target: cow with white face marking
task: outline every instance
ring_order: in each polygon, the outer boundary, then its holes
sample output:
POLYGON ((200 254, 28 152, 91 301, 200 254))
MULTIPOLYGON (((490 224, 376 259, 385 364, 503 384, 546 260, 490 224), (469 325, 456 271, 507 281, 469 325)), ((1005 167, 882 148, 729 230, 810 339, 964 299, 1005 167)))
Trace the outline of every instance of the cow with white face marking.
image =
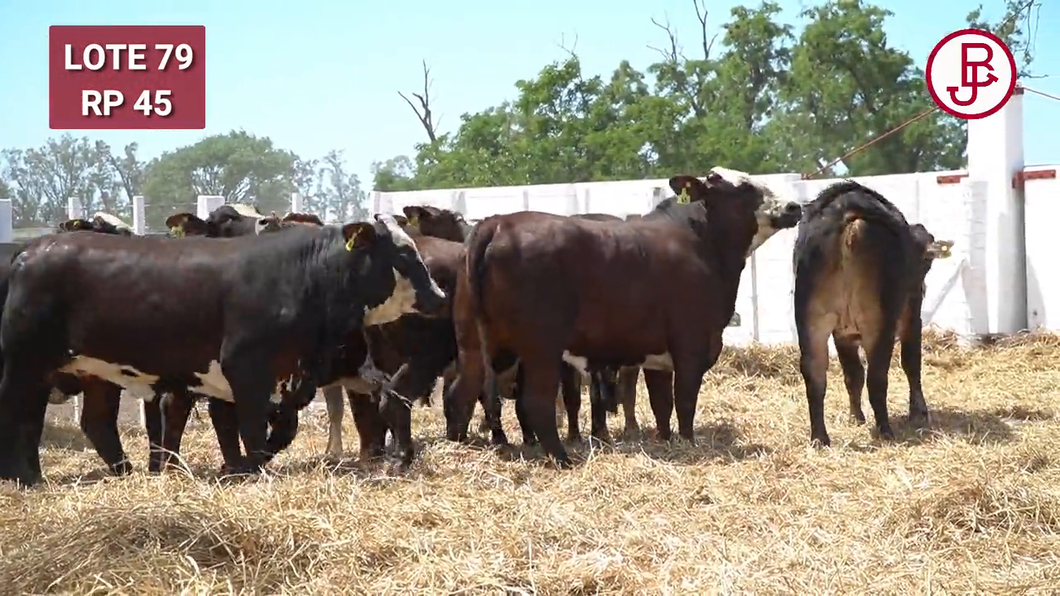
MULTIPOLYGON (((591 365, 615 369, 629 365, 672 372, 680 436, 692 440, 695 407, 702 378, 721 354, 723 332, 734 314, 737 291, 747 256, 780 229, 795 227, 801 215, 800 204, 783 200, 747 174, 715 166, 704 180, 685 175, 671 177, 670 186, 677 195, 661 202, 652 212, 635 221, 592 221, 537 212, 520 212, 486 218, 474 228, 466 241, 466 263, 453 297, 457 340, 459 345, 459 373, 446 400, 447 438, 465 441, 474 398, 496 360, 516 356, 523 368, 526 406, 529 419, 544 449, 566 468, 571 462, 560 441, 555 422, 556 393, 563 361, 583 371, 591 365), (622 282, 623 292, 608 291, 622 282)), ((660 438, 669 438, 673 404, 651 400, 660 438)))
POLYGON ((230 403, 230 419, 236 419, 246 455, 233 471, 256 473, 268 458, 267 431, 271 400, 279 396, 278 385, 289 382, 295 391, 311 391, 329 380, 344 338, 363 324, 379 324, 412 312, 432 313, 443 306, 446 297, 431 278, 413 242, 392 219, 322 227, 298 226, 282 233, 245 236, 227 239, 144 237, 121 238, 100 234, 56 234, 35 239, 14 259, 0 333, 5 365, 0 388, 0 477, 31 484, 40 480, 38 448, 47 398, 35 391, 53 371, 100 377, 148 400, 156 393, 190 390, 230 403))

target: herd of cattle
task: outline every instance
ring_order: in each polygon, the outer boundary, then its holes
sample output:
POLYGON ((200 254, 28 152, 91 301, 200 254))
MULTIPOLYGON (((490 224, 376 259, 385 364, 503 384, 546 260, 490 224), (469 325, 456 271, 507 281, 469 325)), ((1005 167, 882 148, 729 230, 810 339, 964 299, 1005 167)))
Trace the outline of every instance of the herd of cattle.
POLYGON ((732 317, 745 259, 779 230, 798 227, 793 263, 795 270, 794 310, 814 444, 829 445, 823 413, 829 337, 833 337, 849 393, 851 417, 862 423, 861 394, 865 384, 880 437, 893 437, 887 410, 887 372, 897 338, 910 388, 910 421, 926 424, 927 410, 920 383, 923 282, 934 259, 948 256, 953 242, 937 241, 921 224, 909 225, 899 210, 875 191, 850 180, 832 184, 806 205, 785 200, 744 173, 716 166, 702 179, 682 174, 668 181, 674 193, 646 214, 622 218, 601 214, 563 216, 527 211, 489 217, 471 226, 458 213, 427 206, 405 207, 403 216, 375 215, 375 221, 328 225, 312 214, 264 215, 245 205, 223 205, 202 219, 185 212, 168 217, 166 235, 137 236, 119 219, 103 214, 62 223, 56 232, 9 248, 0 258, 2 380, 0 384, 0 477, 31 486, 42 478, 39 447, 47 405, 83 393, 82 430, 114 475, 132 471, 116 427, 122 391, 143 399, 151 471, 160 471, 178 454, 185 425, 197 399, 206 398, 227 474, 256 472, 295 439, 301 410, 322 390, 330 420, 329 455, 342 453, 343 388, 360 438, 360 458, 393 457, 403 469, 414 459, 410 409, 415 401, 426 404, 441 377, 447 439, 465 442, 476 402, 494 445, 508 444, 501 422, 501 396, 513 401, 525 444, 538 444, 564 468, 571 464, 557 431, 557 400, 566 409, 567 441, 580 440, 581 382, 590 381, 591 436, 609 442, 606 417, 622 406, 627 431, 637 431, 635 382, 643 372, 659 440, 669 440, 674 409, 680 437, 693 440, 693 419, 702 378, 721 354, 723 332, 732 317))

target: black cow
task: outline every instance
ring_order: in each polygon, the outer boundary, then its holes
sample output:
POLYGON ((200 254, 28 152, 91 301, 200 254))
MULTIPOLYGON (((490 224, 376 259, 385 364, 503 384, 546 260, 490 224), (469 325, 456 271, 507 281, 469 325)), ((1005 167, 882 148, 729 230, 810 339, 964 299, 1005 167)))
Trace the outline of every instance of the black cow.
POLYGON ((268 458, 267 422, 280 390, 311 392, 330 377, 344 338, 362 324, 380 324, 410 312, 435 312, 447 299, 430 277, 412 240, 392 220, 319 228, 299 226, 285 232, 223 239, 144 237, 123 238, 99 234, 56 234, 35 239, 14 259, 0 332, 5 366, 0 387, 0 477, 32 484, 40 479, 38 447, 47 397, 43 380, 53 371, 95 376, 141 393, 191 390, 229 403, 229 420, 237 419, 246 456, 235 471, 256 473, 268 458))
POLYGON ((801 356, 801 372, 806 386, 812 442, 823 447, 830 444, 824 421, 824 400, 829 356, 827 342, 830 335, 834 340, 849 396, 850 415, 857 424, 866 422, 861 407, 861 391, 866 382, 866 372, 860 360, 859 346, 866 351, 868 395, 880 437, 893 438, 887 407, 888 372, 896 338, 901 342, 901 363, 910 387, 909 414, 911 423, 927 424, 928 412, 921 385, 921 307, 925 289, 924 282, 935 258, 946 258, 954 242, 936 240, 921 224, 909 225, 901 211, 876 191, 850 180, 831 184, 804 208, 803 222, 799 225, 794 254, 794 313, 801 356))
MULTIPOLYGON (((239 204, 221 205, 209 214, 204 220, 193 214, 184 212, 171 215, 165 223, 173 237, 204 236, 213 238, 234 237, 277 231, 296 225, 324 225, 317 215, 302 213, 289 213, 281 218, 274 213, 264 217, 253 205, 239 204)), ((342 388, 336 384, 321 389, 326 404, 329 421, 329 436, 326 452, 329 457, 342 457, 342 433, 343 403, 342 388)), ((174 425, 169 429, 174 433, 183 431, 186 414, 182 415, 181 410, 192 407, 187 404, 171 406, 177 408, 171 417, 174 425)), ((223 404, 214 404, 214 408, 224 407, 223 404)), ((364 341, 355 338, 350 341, 364 341)), ((366 371, 373 374, 378 371, 366 371)))
MULTIPOLYGON (((489 366, 502 354, 517 356, 525 372, 527 407, 542 447, 563 467, 571 464, 555 427, 555 388, 559 385, 562 360, 584 370, 592 363, 613 368, 636 365, 673 371, 679 433, 691 441, 695 408, 703 375, 716 361, 722 349, 722 334, 733 315, 740 278, 747 256, 778 230, 795 226, 802 212, 798 203, 783 201, 745 173, 713 167, 704 182, 691 176, 675 176, 669 183, 678 197, 667 199, 639 221, 596 222, 535 212, 522 212, 489 217, 475 227, 467 240, 466 263, 453 298, 459 351, 459 373, 446 403, 447 438, 465 440, 474 393, 487 377, 489 366), (610 291, 622 282, 624 291, 610 291)), ((660 436, 668 439, 672 404, 651 400, 660 436)))

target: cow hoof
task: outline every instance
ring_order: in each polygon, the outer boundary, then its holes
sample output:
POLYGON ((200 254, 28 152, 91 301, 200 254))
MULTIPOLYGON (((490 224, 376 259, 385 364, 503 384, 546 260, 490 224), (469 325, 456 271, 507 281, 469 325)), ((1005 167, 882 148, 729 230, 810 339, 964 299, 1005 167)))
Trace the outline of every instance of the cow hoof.
POLYGON ((569 470, 573 468, 573 465, 569 457, 565 454, 555 457, 557 468, 564 470, 569 470))
POLYGON ((498 447, 507 446, 510 444, 506 436, 503 432, 498 433, 491 433, 491 444, 498 447))
POLYGON ((888 424, 887 426, 879 427, 877 430, 877 434, 880 439, 888 441, 894 440, 895 436, 893 430, 888 424))
POLYGON ((654 434, 654 438, 658 441, 667 442, 671 441, 672 437, 672 433, 670 429, 656 429, 654 434))
POLYGON ((810 442, 813 447, 818 448, 823 448, 830 447, 831 443, 828 435, 820 435, 822 436, 812 437, 810 442))
POLYGON ((918 428, 927 428, 930 424, 930 418, 928 412, 924 411, 919 412, 910 412, 908 422, 912 425, 918 428))
POLYGON ((580 443, 582 439, 580 433, 568 433, 566 440, 567 443, 573 444, 580 443))
POLYGON ((850 420, 851 424, 856 425, 862 425, 866 423, 866 419, 863 413, 859 412, 852 412, 850 415, 850 420))

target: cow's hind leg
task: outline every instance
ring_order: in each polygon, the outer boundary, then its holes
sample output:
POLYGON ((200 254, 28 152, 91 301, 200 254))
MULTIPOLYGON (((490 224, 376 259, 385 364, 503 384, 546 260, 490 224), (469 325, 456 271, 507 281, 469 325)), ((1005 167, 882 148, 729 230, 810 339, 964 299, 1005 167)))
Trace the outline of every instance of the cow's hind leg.
POLYGON ((43 430, 43 421, 46 411, 50 387, 42 381, 44 374, 36 375, 29 363, 13 362, 9 356, 5 363, 3 377, 0 381, 0 478, 17 481, 26 486, 34 485, 42 479, 39 452, 39 437, 43 430), (43 400, 40 405, 35 402, 43 400), (38 412, 40 420, 36 420, 38 412))
POLYGON ((827 385, 827 375, 829 360, 827 339, 835 325, 829 325, 822 321, 809 322, 797 315, 796 322, 800 352, 800 371, 804 381, 809 413, 811 443, 823 447, 830 446, 830 439, 826 430, 824 411, 824 402, 827 385))
POLYGON ((923 393, 921 382, 922 350, 922 321, 917 317, 904 326, 901 342, 901 365, 907 378, 910 392, 909 401, 909 423, 927 427, 929 420, 928 408, 923 393))
POLYGON ((888 380, 888 374, 894 347, 894 323, 890 325, 883 325, 879 333, 865 337, 864 345, 869 346, 867 350, 867 378, 866 382, 869 401, 874 413, 877 431, 880 438, 887 439, 893 439, 894 435, 890 425, 887 402, 888 380))
POLYGON ((560 380, 561 359, 558 352, 554 358, 539 356, 533 359, 521 358, 525 373, 525 390, 524 399, 527 403, 528 415, 535 433, 545 451, 555 459, 560 468, 571 468, 571 461, 560 440, 556 423, 556 393, 560 380))
POLYGON ((856 424, 864 424, 866 420, 861 406, 863 389, 865 382, 865 370, 859 354, 859 347, 857 343, 837 336, 833 333, 833 338, 836 348, 838 357, 844 376, 844 380, 849 398, 849 414, 852 422, 856 424))
POLYGON ((580 442, 581 438, 579 421, 580 407, 582 399, 581 392, 581 375, 579 371, 565 362, 561 371, 560 392, 566 413, 567 423, 567 441, 573 443, 580 442))
POLYGON ((124 451, 118 429, 117 422, 121 401, 122 387, 97 379, 82 379, 83 396, 84 396, 80 422, 81 429, 113 475, 124 475, 130 473, 133 468, 124 451))
POLYGON ((342 424, 345 406, 342 387, 338 385, 324 387, 322 391, 326 406, 329 423, 329 435, 326 456, 334 458, 341 458, 343 454, 342 424))

